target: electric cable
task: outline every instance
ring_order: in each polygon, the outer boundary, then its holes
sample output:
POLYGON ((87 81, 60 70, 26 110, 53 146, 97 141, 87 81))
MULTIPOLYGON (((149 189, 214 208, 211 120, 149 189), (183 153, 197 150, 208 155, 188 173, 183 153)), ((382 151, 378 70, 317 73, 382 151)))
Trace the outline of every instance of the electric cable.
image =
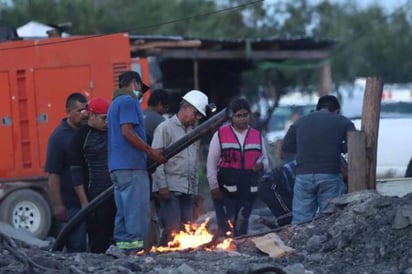
MULTIPOLYGON (((231 7, 221 9, 204 13, 194 15, 186 17, 175 19, 155 24, 143 26, 133 30, 129 31, 124 31, 127 33, 131 33, 146 29, 152 28, 175 23, 185 21, 196 18, 210 16, 222 13, 231 11, 253 5, 265 1, 263 0, 257 0, 250 2, 231 7)), ((49 41, 45 43, 41 43, 39 44, 35 42, 29 45, 12 47, 6 48, 0 48, 0 51, 19 49, 35 47, 67 43, 75 41, 90 39, 106 36, 114 34, 113 32, 108 34, 86 35, 86 36, 70 38, 66 40, 53 41, 49 41)), ((41 40, 43 39, 38 39, 41 40)), ((29 41, 31 40, 26 40, 29 41)))

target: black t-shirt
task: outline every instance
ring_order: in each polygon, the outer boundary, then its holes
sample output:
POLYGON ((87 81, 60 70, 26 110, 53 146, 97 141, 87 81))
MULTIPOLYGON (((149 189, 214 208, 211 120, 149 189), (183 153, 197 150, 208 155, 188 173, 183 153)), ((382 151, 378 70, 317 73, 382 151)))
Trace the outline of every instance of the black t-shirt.
POLYGON ((108 151, 108 136, 107 131, 97 130, 87 125, 79 129, 74 135, 71 143, 69 156, 72 175, 73 186, 77 186, 82 184, 86 186, 87 193, 93 197, 105 190, 112 185, 108 168, 108 151))
POLYGON ((151 145, 153 140, 153 135, 156 128, 159 124, 165 120, 165 118, 157 112, 153 110, 148 109, 143 111, 144 116, 145 130, 147 138, 147 142, 150 146, 151 145))
POLYGON ((64 206, 68 208, 80 208, 80 202, 75 192, 71 181, 71 177, 69 159, 69 148, 71 140, 77 130, 68 124, 66 119, 63 119, 57 128, 52 133, 49 138, 48 142, 47 155, 45 167, 45 172, 57 174, 60 176, 60 192, 64 206))

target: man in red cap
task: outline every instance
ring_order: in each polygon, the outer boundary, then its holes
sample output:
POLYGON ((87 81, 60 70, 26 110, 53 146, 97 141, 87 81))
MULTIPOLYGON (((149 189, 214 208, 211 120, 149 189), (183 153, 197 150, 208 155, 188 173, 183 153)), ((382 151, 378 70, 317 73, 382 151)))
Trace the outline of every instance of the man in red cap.
MULTIPOLYGON (((88 124, 79 129, 73 137, 69 156, 71 167, 72 180, 75 190, 83 208, 93 199, 112 185, 108 169, 107 158, 107 114, 110 103, 105 99, 97 97, 92 99, 86 107, 86 113, 88 116, 88 124)), ((113 197, 97 208, 87 221, 87 227, 90 249, 94 253, 104 253, 113 241, 114 220, 116 212, 116 208, 113 197)))

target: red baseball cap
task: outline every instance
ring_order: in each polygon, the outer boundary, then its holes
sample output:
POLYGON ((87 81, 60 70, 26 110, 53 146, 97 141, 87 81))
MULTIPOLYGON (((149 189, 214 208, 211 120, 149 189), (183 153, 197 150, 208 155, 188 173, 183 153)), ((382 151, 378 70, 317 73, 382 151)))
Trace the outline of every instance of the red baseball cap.
POLYGON ((107 114, 108 110, 108 109, 110 105, 109 101, 106 100, 100 97, 96 97, 96 98, 91 99, 87 105, 86 108, 88 111, 98 114, 107 114))

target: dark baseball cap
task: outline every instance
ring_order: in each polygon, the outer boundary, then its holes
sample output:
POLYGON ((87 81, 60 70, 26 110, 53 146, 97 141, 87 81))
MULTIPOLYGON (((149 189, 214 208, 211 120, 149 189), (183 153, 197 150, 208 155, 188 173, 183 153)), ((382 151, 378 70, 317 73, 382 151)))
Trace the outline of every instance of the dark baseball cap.
POLYGON ((144 83, 143 84, 141 77, 139 73, 135 71, 126 71, 119 75, 119 79, 118 77, 119 82, 119 86, 122 87, 129 85, 132 80, 134 79, 139 83, 140 83, 142 88, 141 92, 144 93, 150 89, 151 88, 144 83))

